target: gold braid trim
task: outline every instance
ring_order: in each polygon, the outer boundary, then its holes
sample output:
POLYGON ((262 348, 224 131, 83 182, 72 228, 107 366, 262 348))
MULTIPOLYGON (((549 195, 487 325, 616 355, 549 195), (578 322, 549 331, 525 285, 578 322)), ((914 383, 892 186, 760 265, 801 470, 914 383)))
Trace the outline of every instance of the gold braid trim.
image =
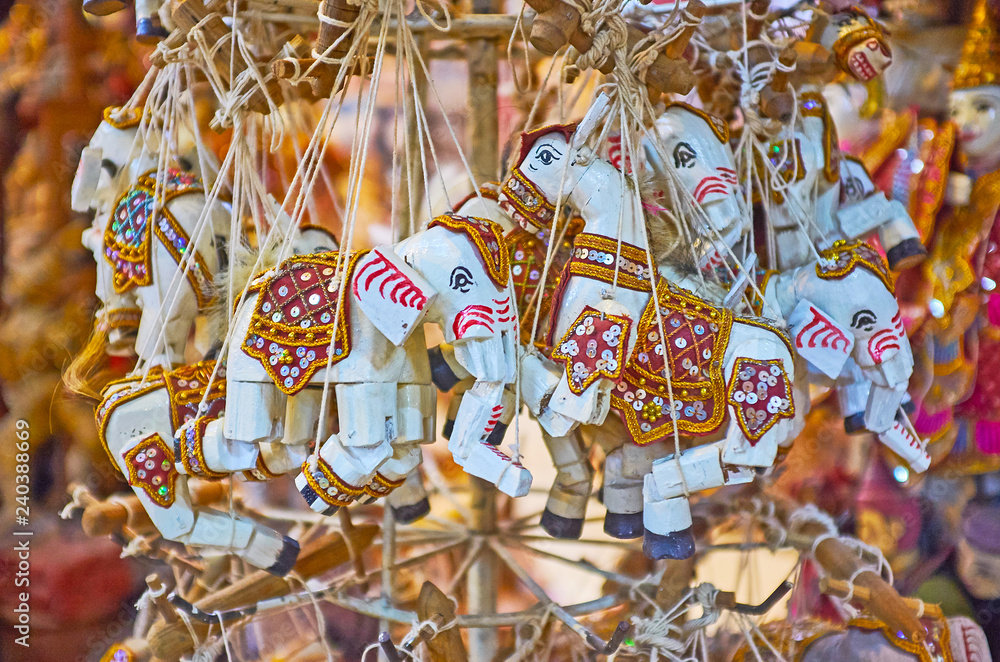
POLYGON ((377 471, 373 478, 364 488, 364 493, 376 499, 387 496, 405 482, 405 477, 396 481, 393 481, 387 478, 377 471))
POLYGON ((339 507, 348 505, 354 502, 358 496, 364 493, 366 489, 353 486, 342 480, 322 458, 317 456, 316 460, 316 471, 311 470, 308 459, 303 465, 302 472, 308 485, 323 502, 330 506, 339 507), (321 487, 320 478, 315 475, 317 472, 328 484, 327 488, 321 487), (337 494, 328 494, 329 489, 335 489, 337 494))
POLYGON ((102 391, 102 400, 95 412, 98 437, 101 444, 116 471, 118 470, 117 460, 110 450, 107 440, 107 428, 113 413, 121 405, 141 397, 154 390, 164 387, 165 383, 162 369, 158 366, 152 369, 144 385, 141 377, 128 377, 111 381, 102 391), (126 386, 109 393, 113 387, 119 385, 126 386))
POLYGON ((635 291, 648 292, 652 290, 649 277, 646 251, 632 244, 621 242, 619 254, 619 241, 600 235, 581 232, 575 238, 567 268, 570 275, 586 277, 610 284, 614 284, 616 259, 620 259, 621 265, 618 270, 618 286, 635 291))

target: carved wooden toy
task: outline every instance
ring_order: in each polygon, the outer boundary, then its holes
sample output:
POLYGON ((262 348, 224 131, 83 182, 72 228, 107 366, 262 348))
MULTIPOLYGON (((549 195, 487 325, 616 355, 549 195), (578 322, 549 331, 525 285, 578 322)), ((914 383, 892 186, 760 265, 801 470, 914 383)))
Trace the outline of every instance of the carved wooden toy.
MULTIPOLYGON (((795 352, 817 367, 820 375, 797 374, 798 380, 837 380, 844 409, 858 419, 856 425, 880 434, 883 441, 906 458, 918 472, 927 468, 928 457, 923 445, 902 422, 895 420, 897 407, 907 400, 906 389, 913 365, 912 354, 893 295, 893 283, 881 257, 867 243, 838 241, 819 258, 773 282, 769 274, 761 283, 766 297, 768 287, 791 288, 790 283, 799 282, 791 273, 816 273, 817 294, 799 292, 791 296, 792 300, 820 296, 824 301, 815 301, 828 317, 851 323, 836 335, 846 341, 851 336, 865 344, 850 356, 851 348, 842 345, 844 359, 827 364, 818 353, 824 344, 839 344, 830 337, 815 336, 819 344, 810 346, 813 328, 803 337, 794 336, 795 352), (834 311, 834 307, 848 301, 859 304, 850 310, 834 311), (856 287, 855 277, 868 283, 862 291, 856 287), (859 268, 866 273, 851 276, 859 268)), ((658 122, 663 149, 674 157, 669 163, 659 163, 657 170, 670 167, 704 211, 706 220, 694 223, 694 249, 703 272, 710 273, 733 256, 732 250, 750 221, 738 222, 738 214, 743 213, 731 195, 735 187, 731 151, 719 148, 728 138, 721 122, 700 112, 672 106, 658 122), (693 121, 712 127, 717 139, 698 141, 689 138, 697 134, 687 126, 693 121), (731 162, 712 173, 703 163, 731 162)), ((758 300, 756 311, 779 316, 798 334, 796 323, 804 318, 791 319, 792 310, 775 305, 762 307, 758 300)), ((738 278, 725 297, 732 302, 734 294, 741 294, 746 284, 738 278)), ((697 290, 698 280, 690 276, 680 283, 697 290)), ((647 146, 647 155, 655 165, 659 154, 647 146)))
POLYGON ((219 266, 217 237, 229 236, 229 214, 217 203, 208 214, 207 225, 196 237, 195 229, 207 201, 199 176, 173 167, 157 176, 155 150, 143 151, 138 132, 141 110, 123 111, 111 108, 83 154, 73 184, 72 207, 79 212, 94 210, 94 225, 84 233, 83 243, 93 252, 98 264, 98 296, 103 306, 97 317, 111 338, 111 352, 126 353, 131 349, 141 360, 168 366, 182 362, 185 346, 195 317, 212 300, 212 279, 219 266), (179 264, 194 252, 182 281, 170 288, 179 264), (135 334, 134 349, 127 346, 132 330, 135 334))
MULTIPOLYGON (((550 330, 551 358, 529 353, 522 363, 522 395, 534 415, 552 438, 567 438, 579 425, 603 425, 610 409, 616 409, 624 425, 601 440, 613 448, 606 463, 605 504, 611 512, 633 514, 627 530, 613 531, 624 537, 635 537, 634 515, 641 510, 645 552, 653 558, 685 558, 694 553, 687 493, 752 479, 751 466, 769 466, 791 432, 795 405, 789 376, 793 371, 791 351, 779 332, 765 322, 743 319, 663 280, 657 279, 655 304, 649 294, 654 282, 647 265, 645 222, 634 192, 623 189, 622 175, 608 162, 597 160, 577 136, 574 126, 553 126, 523 135, 520 159, 503 189, 502 199, 543 223, 553 215, 560 194, 584 218, 585 228, 575 239, 574 249, 552 308, 555 318, 550 330), (685 437, 717 434, 673 459, 674 424, 685 437), (634 499, 637 477, 643 486, 639 504, 634 499), (608 294, 616 278, 614 266, 618 252, 617 292, 608 294), (621 249, 615 237, 620 227, 621 249)), ((598 121, 600 111, 593 110, 584 123, 598 121)))
POLYGON ((425 322, 439 323, 458 360, 478 380, 464 397, 449 447, 458 463, 469 472, 492 482, 508 494, 523 495, 531 481, 527 470, 485 442, 497 421, 504 385, 513 381, 516 322, 512 314, 505 247, 500 229, 488 221, 449 215, 436 218, 427 229, 397 244, 354 254, 339 264, 337 252, 296 257, 253 281, 253 294, 237 310, 235 326, 240 343, 230 349, 228 361, 230 397, 224 419, 202 424, 204 444, 229 445, 245 449, 246 469, 254 462, 254 447, 283 438, 286 443, 303 446, 315 438, 325 380, 334 385, 340 430, 322 440, 320 448, 307 461, 295 482, 314 511, 329 513, 360 498, 379 498, 399 486, 420 461, 419 444, 433 441, 435 400, 421 326, 425 322))
MULTIPOLYGON (((175 443, 174 434, 186 422, 194 420, 215 420, 225 408, 225 370, 221 369, 206 398, 206 394, 216 362, 208 361, 166 372, 155 370, 146 380, 136 377, 109 386, 97 411, 99 435, 112 460, 128 481, 156 528, 164 538, 195 547, 207 547, 238 555, 252 565, 282 576, 292 567, 299 552, 296 542, 249 518, 193 505, 188 487, 186 474, 214 478, 223 477, 235 472, 231 465, 240 457, 230 448, 196 447, 184 438, 175 443)), ((297 463, 279 467, 281 459, 271 456, 257 460, 248 475, 252 480, 260 480, 294 469, 297 463)))

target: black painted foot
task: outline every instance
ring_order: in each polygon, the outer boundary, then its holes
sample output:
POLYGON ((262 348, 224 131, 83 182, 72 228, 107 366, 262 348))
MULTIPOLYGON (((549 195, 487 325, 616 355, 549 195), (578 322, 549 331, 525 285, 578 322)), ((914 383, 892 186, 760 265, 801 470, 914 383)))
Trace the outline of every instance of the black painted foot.
POLYGON ((430 511, 430 504, 428 498, 424 497, 421 501, 413 504, 396 507, 392 507, 393 514, 396 521, 403 524, 410 524, 426 516, 430 511))
POLYGON ((847 434, 860 434, 865 432, 866 430, 864 422, 864 412, 860 412, 851 415, 844 418, 844 429, 847 434))
POLYGON ((687 559, 695 554, 695 542, 691 527, 683 530, 664 535, 645 530, 643 537, 643 551, 648 558, 656 560, 661 559, 687 559))
POLYGON ((498 423, 485 441, 492 446, 497 447, 501 445, 508 428, 507 424, 498 423))
POLYGON ((636 513, 616 513, 609 511, 605 514, 604 529, 605 533, 612 537, 625 540, 638 538, 643 536, 644 529, 642 512, 636 513))
POLYGON ((452 434, 454 430, 455 419, 446 419, 442 429, 442 435, 445 440, 450 440, 452 434))
POLYGON ((300 550, 299 542, 287 536, 284 536, 282 549, 275 563, 266 569, 267 572, 276 576, 282 577, 288 574, 294 566, 298 558, 300 550))
POLYGON ((431 369, 431 375, 432 381, 439 391, 446 392, 450 391, 460 380, 445 360, 440 346, 436 346, 427 350, 431 369))
POLYGON ((895 271, 909 268, 914 266, 923 260, 926 256, 927 252, 920 240, 916 238, 911 238, 905 240, 888 250, 886 254, 888 263, 890 268, 895 271))
POLYGON ((916 412, 916 405, 914 401, 909 397, 905 397, 903 401, 901 402, 900 407, 904 413, 908 416, 914 416, 916 412))
POLYGON ((581 518, 567 518, 555 514, 547 508, 543 511, 540 521, 541 526, 548 534, 554 538, 560 539, 575 540, 581 537, 584 520, 581 518))
POLYGON ((329 506, 313 489, 306 481, 304 477, 300 474, 296 479, 296 486, 303 498, 312 510, 326 516, 330 516, 336 513, 340 506, 329 506), (321 506, 328 506, 322 509, 321 506))

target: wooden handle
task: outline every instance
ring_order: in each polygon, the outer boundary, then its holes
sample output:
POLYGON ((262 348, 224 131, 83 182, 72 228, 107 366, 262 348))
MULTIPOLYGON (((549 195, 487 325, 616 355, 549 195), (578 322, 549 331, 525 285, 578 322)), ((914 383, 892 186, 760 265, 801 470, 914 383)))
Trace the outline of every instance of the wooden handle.
MULTIPOLYGON (((262 571, 257 571, 228 586, 214 592, 197 601, 194 605, 200 610, 208 613, 252 605, 262 600, 284 596, 299 588, 298 584, 262 571)), ((305 580, 323 573, 350 560, 346 542, 340 533, 333 533, 306 544, 293 570, 305 580)), ((153 624, 147 636, 153 654, 165 662, 176 662, 184 655, 191 653, 194 649, 191 634, 183 623, 167 623, 161 619, 153 624)), ((351 534, 351 543, 358 552, 368 547, 380 528, 375 525, 364 524, 355 526, 351 534)), ((191 625, 198 637, 204 637, 208 630, 208 625, 192 621, 191 625)))
MULTIPOLYGON (((841 598, 847 598, 849 595, 869 609, 872 602, 872 593, 867 587, 855 585, 853 594, 847 581, 825 577, 820 580, 819 588, 822 592, 841 598)), ((924 603, 920 600, 903 597, 903 602, 911 609, 915 616, 922 609, 924 615, 933 618, 944 618, 944 613, 939 605, 930 603, 924 603)))
MULTIPOLYGON (((690 25, 685 27, 679 36, 665 47, 663 55, 669 59, 678 59, 682 57, 687 46, 698 25, 690 25)), ((687 13, 691 15, 700 22, 706 13, 708 7, 699 0, 690 0, 686 9, 687 13)))
POLYGON ((96 16, 108 16, 124 9, 128 4, 123 0, 83 0, 82 5, 83 11, 96 16))
POLYGON ((146 584, 154 596, 152 599, 158 614, 166 623, 173 623, 178 622, 179 618, 174 609, 167 599, 165 592, 165 588, 159 576, 155 574, 151 574, 146 577, 146 584))
MULTIPOLYGON (((867 570, 857 574, 854 579, 855 586, 869 590, 869 607, 871 612, 894 630, 902 632, 906 638, 915 643, 921 643, 925 638, 924 628, 901 596, 875 572, 867 570)), ((816 560, 834 579, 849 580, 859 569, 859 562, 855 551, 836 538, 826 538, 816 546, 815 555, 816 560)))
MULTIPOLYGON (((790 89, 790 71, 778 69, 769 84, 761 90, 760 101, 760 107, 762 114, 771 119, 782 121, 788 120, 794 112, 794 98, 790 89)), ((780 66, 786 69, 791 67, 796 63, 797 57, 796 51, 792 48, 786 48, 780 54, 778 60, 780 66)))

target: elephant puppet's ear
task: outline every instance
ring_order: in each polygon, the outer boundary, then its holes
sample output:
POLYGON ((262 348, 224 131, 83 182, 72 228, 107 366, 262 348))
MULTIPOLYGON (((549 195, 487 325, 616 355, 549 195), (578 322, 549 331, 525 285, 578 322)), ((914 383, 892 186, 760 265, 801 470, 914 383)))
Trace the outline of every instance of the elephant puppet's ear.
POLYGON ((839 375, 854 346, 854 337, 850 329, 842 326, 810 301, 802 299, 789 316, 788 321, 797 353, 833 380, 839 375))
POLYGON ((380 332, 395 345, 401 346, 420 324, 429 305, 437 295, 437 291, 428 282, 389 247, 383 246, 374 249, 357 264, 353 279, 353 292, 362 311, 380 332))
POLYGON ((99 183, 103 153, 102 149, 88 146, 83 149, 81 156, 71 188, 71 210, 82 213, 88 211, 99 183))

